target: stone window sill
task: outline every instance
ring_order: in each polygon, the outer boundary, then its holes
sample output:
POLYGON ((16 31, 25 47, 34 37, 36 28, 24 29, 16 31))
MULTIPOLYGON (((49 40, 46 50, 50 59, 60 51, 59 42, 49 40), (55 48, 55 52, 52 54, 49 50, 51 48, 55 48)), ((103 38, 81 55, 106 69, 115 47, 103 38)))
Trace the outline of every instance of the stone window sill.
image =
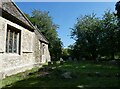
POLYGON ((33 51, 27 52, 28 51, 24 52, 22 53, 33 53, 33 51))

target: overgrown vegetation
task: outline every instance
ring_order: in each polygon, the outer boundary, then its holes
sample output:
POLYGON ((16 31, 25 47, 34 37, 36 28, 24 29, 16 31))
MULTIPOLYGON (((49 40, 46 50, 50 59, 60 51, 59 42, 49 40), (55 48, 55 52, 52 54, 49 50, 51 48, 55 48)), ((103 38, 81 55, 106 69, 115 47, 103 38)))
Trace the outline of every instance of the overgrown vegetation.
POLYGON ((40 88, 44 89, 59 88, 69 88, 74 87, 72 88, 78 87, 83 89, 96 88, 102 88, 100 89, 107 88, 119 88, 119 84, 120 80, 119 81, 120 75, 120 74, 118 66, 111 63, 105 62, 100 63, 96 63, 93 61, 76 61, 72 62, 74 61, 70 62, 66 62, 62 65, 61 65, 58 63, 51 65, 44 65, 43 68, 36 68, 31 71, 31 72, 29 71, 8 77, 2 81, 4 87, 3 88, 3 89, 7 88, 11 89, 16 88, 14 89, 19 88, 25 89, 28 88, 40 88), (69 78, 67 79, 62 76, 61 75, 66 72, 70 72, 72 78, 69 78))

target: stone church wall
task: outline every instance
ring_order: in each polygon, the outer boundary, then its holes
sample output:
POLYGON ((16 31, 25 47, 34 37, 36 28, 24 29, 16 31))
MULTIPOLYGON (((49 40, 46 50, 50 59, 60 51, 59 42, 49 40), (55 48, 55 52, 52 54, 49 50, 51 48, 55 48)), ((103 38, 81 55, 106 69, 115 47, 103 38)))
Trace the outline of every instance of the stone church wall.
POLYGON ((0 18, 0 77, 3 78, 6 76, 7 76, 18 73, 18 72, 22 72, 26 70, 26 69, 30 69, 33 68, 34 64, 35 64, 35 60, 33 47, 34 41, 33 41, 35 36, 34 32, 32 32, 20 26, 5 19, 1 17, 0 18), (7 24, 9 24, 9 25, 14 27, 20 30, 21 30, 21 38, 20 42, 21 40, 20 54, 14 53, 6 53, 6 36, 7 28, 7 24))

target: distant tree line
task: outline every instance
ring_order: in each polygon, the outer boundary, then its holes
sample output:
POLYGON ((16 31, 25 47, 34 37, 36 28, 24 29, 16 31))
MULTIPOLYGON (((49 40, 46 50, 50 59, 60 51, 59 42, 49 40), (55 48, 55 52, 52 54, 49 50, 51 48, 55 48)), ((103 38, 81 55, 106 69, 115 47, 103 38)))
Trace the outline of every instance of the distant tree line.
MULTIPOLYGON (((105 12, 102 18, 98 18, 94 13, 90 15, 80 16, 82 17, 77 18, 77 22, 74 26, 71 31, 71 36, 75 41, 75 43, 74 44, 70 46, 71 50, 71 52, 70 52, 73 58, 82 59, 80 58, 85 58, 91 60, 108 59, 120 59, 120 28, 118 19, 114 14, 114 13, 109 10, 105 12)), ((120 13, 116 13, 119 14, 120 14, 120 13)))

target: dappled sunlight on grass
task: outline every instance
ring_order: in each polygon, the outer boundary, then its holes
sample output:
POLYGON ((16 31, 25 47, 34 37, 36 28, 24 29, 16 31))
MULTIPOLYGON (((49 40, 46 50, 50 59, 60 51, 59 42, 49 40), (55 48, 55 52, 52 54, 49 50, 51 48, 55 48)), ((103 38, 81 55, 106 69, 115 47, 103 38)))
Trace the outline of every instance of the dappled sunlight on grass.
POLYGON ((81 62, 64 62, 61 66, 59 62, 55 64, 49 65, 45 65, 41 68, 37 68, 30 71, 32 72, 27 72, 15 75, 7 78, 3 80, 4 84, 4 86, 7 85, 5 88, 11 87, 11 89, 14 87, 22 87, 20 86, 29 87, 37 87, 41 88, 42 87, 46 89, 57 87, 74 87, 86 89, 88 87, 102 87, 100 86, 107 87, 116 87, 118 86, 120 81, 119 78, 119 68, 117 66, 109 65, 97 64, 90 62, 85 62, 79 61, 81 62), (70 79, 64 78, 62 75, 65 73, 70 73, 71 78, 70 79), (118 72, 118 76, 117 74, 118 72), (8 82, 9 80, 9 84, 8 82))
POLYGON ((33 82, 33 80, 30 84, 30 85, 34 85, 38 83, 39 82, 33 82))
POLYGON ((81 66, 81 68, 86 68, 86 66, 81 66))
POLYGON ((64 67, 72 67, 72 65, 64 65, 64 67))
POLYGON ((101 67, 103 65, 98 65, 100 64, 96 65, 96 67, 101 67))
POLYGON ((79 85, 76 87, 80 88, 84 88, 84 86, 83 85, 79 85))
MULTIPOLYGON (((52 67, 52 69, 56 69, 56 67, 52 67)), ((61 67, 60 65, 59 67, 61 67)))

